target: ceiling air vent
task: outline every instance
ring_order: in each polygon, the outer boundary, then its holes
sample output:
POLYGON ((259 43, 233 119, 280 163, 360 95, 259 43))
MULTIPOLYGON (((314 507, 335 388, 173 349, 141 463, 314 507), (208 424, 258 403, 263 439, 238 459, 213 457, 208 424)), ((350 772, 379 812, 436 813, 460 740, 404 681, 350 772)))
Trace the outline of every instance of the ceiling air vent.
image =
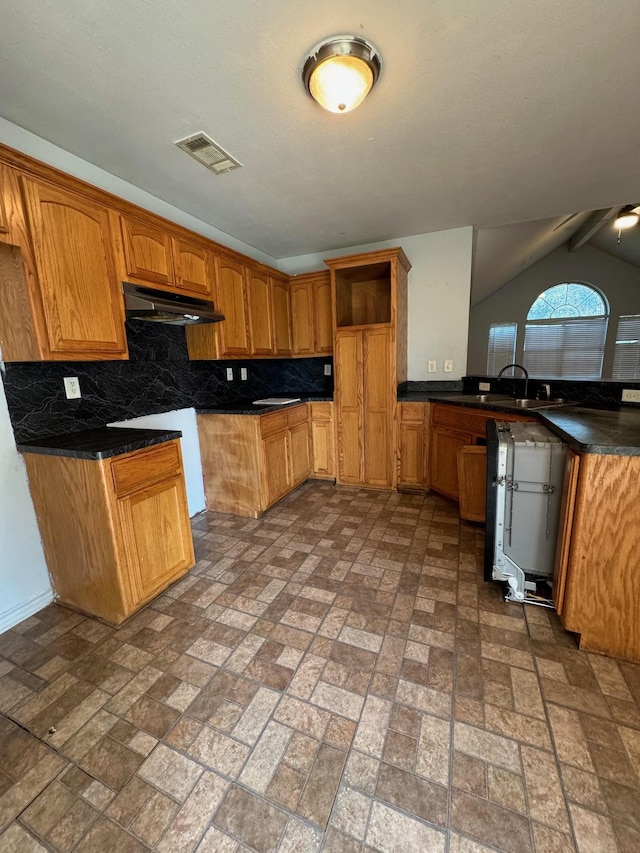
POLYGON ((227 172, 242 165, 203 132, 200 132, 175 142, 177 146, 216 174, 227 172))

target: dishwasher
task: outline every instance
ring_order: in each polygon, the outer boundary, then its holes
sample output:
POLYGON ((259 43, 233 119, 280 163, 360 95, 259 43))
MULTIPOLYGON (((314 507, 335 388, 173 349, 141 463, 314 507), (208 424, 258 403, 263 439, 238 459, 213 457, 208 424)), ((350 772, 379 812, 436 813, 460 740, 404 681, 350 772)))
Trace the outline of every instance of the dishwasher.
POLYGON ((553 607, 552 588, 566 450, 566 444, 543 425, 535 422, 511 422, 487 420, 487 502, 484 571, 485 580, 506 582, 505 600, 553 607))

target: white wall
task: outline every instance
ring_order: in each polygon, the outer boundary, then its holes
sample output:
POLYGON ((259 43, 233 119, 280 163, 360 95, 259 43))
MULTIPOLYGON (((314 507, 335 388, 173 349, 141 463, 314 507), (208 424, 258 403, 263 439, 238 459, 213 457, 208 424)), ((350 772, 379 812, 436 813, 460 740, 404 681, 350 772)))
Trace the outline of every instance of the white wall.
POLYGON ((0 117, 0 142, 102 189, 204 236, 271 266, 276 267, 276 260, 270 256, 160 199, 124 180, 119 178, 34 134, 0 117))
POLYGON ((298 274, 325 268, 323 259, 401 245, 412 265, 409 277, 408 312, 408 380, 447 380, 458 379, 466 372, 473 228, 465 227, 341 249, 332 251, 288 258, 278 261, 278 268, 289 274, 298 274), (445 359, 453 360, 453 372, 444 374, 443 363, 445 359), (437 360, 437 373, 428 374, 427 366, 429 360, 437 360))
POLYGON ((16 449, 9 418, 4 388, 0 381, 0 633, 6 630, 44 607, 54 598, 29 490, 24 461, 16 449))
POLYGON ((640 271, 635 267, 593 246, 587 245, 575 252, 569 252, 567 246, 561 246, 524 271, 471 309, 469 330, 468 373, 484 375, 487 367, 488 334, 491 323, 518 322, 518 344, 515 361, 522 361, 524 334, 527 313, 538 294, 549 287, 562 282, 573 281, 594 285, 604 293, 609 303, 610 317, 602 374, 604 378, 611 377, 618 315, 640 313, 640 271))
POLYGON ((149 415, 109 424, 109 426, 121 427, 182 430, 181 445, 189 509, 189 513, 191 517, 205 509, 205 499, 195 410, 190 408, 163 413, 149 415))

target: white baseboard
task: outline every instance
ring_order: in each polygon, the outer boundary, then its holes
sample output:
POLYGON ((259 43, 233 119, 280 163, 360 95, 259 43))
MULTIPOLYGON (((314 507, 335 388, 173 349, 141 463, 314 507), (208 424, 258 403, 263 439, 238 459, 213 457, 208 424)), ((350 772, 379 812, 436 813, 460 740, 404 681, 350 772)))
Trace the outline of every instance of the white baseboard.
POLYGON ((0 633, 1 633, 13 627, 25 619, 33 615, 53 601, 54 597, 53 591, 50 589, 25 602, 22 602, 4 611, 0 612, 0 633))

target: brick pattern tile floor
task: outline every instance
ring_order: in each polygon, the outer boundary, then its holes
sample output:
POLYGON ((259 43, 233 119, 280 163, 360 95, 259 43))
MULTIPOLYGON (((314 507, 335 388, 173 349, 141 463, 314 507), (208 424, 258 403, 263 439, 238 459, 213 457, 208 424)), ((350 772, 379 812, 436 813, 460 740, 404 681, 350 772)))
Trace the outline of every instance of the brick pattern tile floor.
POLYGON ((378 851, 548 853, 636 853, 640 848, 640 666, 581 652, 550 610, 504 603, 499 585, 482 582, 482 527, 460 522, 455 506, 442 499, 354 489, 310 481, 257 521, 205 512, 192 521, 198 563, 189 574, 119 630, 53 605, 0 636, 0 851, 127 851, 301 853, 378 851))

